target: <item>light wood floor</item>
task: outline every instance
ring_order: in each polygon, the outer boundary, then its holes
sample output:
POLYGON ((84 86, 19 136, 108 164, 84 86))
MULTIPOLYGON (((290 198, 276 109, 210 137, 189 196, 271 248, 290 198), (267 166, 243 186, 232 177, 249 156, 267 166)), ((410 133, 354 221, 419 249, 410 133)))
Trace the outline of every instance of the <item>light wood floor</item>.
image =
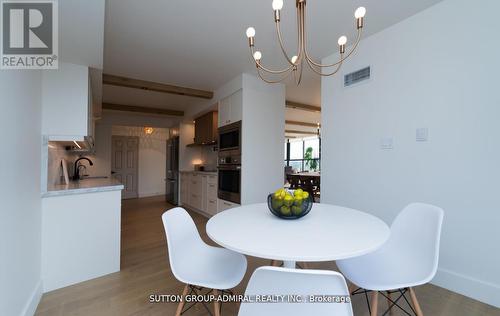
MULTIPOLYGON (((182 292, 183 285, 174 278, 169 268, 163 227, 161 221, 161 214, 170 207, 162 198, 157 197, 123 201, 122 213, 122 246, 121 271, 116 273, 44 294, 35 315, 86 315, 174 315, 176 304, 164 303, 151 304, 148 300, 150 294, 178 294, 182 292)), ((431 285, 426 285, 415 289, 425 316, 462 316, 491 315, 500 316, 500 310, 444 289, 431 285)), ((256 267, 269 264, 267 260, 250 257, 246 278, 236 289, 235 293, 243 293, 249 277, 256 267)), ((364 298, 358 295, 353 299, 354 313, 358 316, 368 315, 364 298)), ((205 232, 206 219, 195 213, 191 213, 204 240, 212 244, 205 232)), ((223 315, 230 316, 237 315, 238 308, 237 304, 224 304, 223 315)), ((202 306, 196 306, 184 314, 185 316, 208 315, 202 306)), ((334 263, 326 263, 310 264, 311 268, 335 269, 334 263)), ((380 315, 386 304, 385 300, 380 299, 379 305, 380 315)), ((393 315, 404 315, 396 310, 393 315)))

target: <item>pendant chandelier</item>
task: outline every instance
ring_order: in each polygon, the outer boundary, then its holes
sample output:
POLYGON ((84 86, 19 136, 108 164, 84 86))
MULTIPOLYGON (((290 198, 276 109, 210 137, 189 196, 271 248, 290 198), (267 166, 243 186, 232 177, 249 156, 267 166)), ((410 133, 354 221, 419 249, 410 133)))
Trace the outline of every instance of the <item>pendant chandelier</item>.
POLYGON ((340 56, 339 60, 331 64, 322 64, 313 60, 309 55, 307 47, 307 40, 305 26, 305 16, 306 0, 296 0, 298 32, 297 36, 298 40, 298 50, 297 54, 290 57, 284 47, 280 26, 280 13, 283 6, 283 0, 273 0, 272 5, 274 12, 274 17, 279 44, 286 60, 288 65, 285 69, 276 70, 265 67, 262 63, 262 54, 259 50, 255 51, 255 28, 249 27, 246 31, 252 56, 255 62, 259 76, 263 80, 268 83, 277 83, 283 81, 292 74, 297 85, 301 82, 304 61, 316 74, 323 76, 330 76, 335 74, 339 71, 344 60, 351 56, 358 46, 361 37, 366 11, 365 7, 359 7, 354 13, 357 30, 357 38, 349 52, 346 52, 347 36, 342 36, 338 39, 338 43, 340 56), (264 73, 280 78, 269 79, 264 77, 264 73))

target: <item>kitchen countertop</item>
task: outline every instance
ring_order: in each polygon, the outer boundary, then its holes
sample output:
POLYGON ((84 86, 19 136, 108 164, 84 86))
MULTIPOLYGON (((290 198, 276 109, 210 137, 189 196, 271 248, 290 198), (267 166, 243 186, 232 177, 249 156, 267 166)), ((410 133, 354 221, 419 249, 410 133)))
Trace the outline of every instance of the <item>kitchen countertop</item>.
POLYGON ((49 197, 69 195, 102 192, 121 190, 125 187, 123 184, 117 180, 112 178, 95 178, 93 179, 86 179, 78 181, 72 181, 67 185, 63 184, 57 185, 53 185, 49 186, 47 192, 42 192, 42 198, 49 197))
POLYGON ((196 171, 192 170, 194 171, 179 171, 182 173, 191 173, 208 174, 217 174, 217 170, 203 171, 196 171))

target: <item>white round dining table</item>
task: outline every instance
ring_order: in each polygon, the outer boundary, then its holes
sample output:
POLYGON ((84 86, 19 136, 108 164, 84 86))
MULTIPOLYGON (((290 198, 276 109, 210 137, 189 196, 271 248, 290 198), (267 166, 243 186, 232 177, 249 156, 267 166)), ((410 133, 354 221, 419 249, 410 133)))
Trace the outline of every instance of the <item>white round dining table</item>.
POLYGON ((215 215, 207 223, 206 230, 209 237, 220 246, 246 255, 273 260, 282 260, 285 267, 295 268, 296 262, 312 262, 331 261, 359 256, 375 251, 389 238, 390 230, 386 223, 374 216, 364 212, 339 206, 324 204, 314 204, 309 214, 299 219, 291 220, 278 218, 269 211, 266 203, 246 205, 226 210, 215 215))

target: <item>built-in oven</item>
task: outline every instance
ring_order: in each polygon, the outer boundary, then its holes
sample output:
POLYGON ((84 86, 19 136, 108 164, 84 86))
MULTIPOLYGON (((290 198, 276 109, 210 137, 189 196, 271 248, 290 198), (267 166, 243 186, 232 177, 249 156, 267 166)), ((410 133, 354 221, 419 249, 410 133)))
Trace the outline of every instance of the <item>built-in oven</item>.
POLYGON ((222 163, 222 165, 219 161, 218 172, 218 196, 220 199, 228 201, 239 204, 241 203, 241 164, 222 163))
POLYGON ((218 128, 219 139, 218 168, 218 196, 220 199, 239 204, 241 203, 241 125, 242 127, 241 121, 240 121, 218 128))
POLYGON ((241 121, 239 121, 228 125, 223 126, 218 129, 219 140, 218 144, 220 153, 229 152, 234 156, 241 156, 241 121))

